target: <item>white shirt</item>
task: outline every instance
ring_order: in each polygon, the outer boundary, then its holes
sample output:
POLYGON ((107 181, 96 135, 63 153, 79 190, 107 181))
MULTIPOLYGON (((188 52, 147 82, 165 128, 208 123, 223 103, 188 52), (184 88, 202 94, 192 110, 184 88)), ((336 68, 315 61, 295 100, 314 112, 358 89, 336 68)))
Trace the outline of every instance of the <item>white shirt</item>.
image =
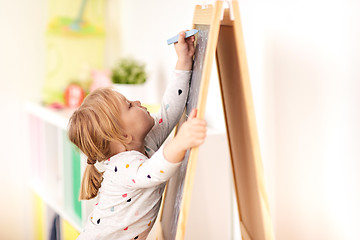
POLYGON ((145 139, 145 151, 150 158, 137 151, 128 151, 120 153, 102 162, 104 168, 103 179, 98 195, 98 201, 93 211, 90 215, 84 230, 77 239, 81 240, 104 239, 108 240, 115 239, 119 240, 124 239, 145 239, 156 219, 161 202, 162 195, 166 182, 175 172, 181 163, 170 163, 164 158, 162 145, 180 119, 185 106, 188 94, 191 71, 183 71, 175 70, 173 73, 173 78, 165 91, 162 101, 160 112, 154 116, 155 122, 154 126, 145 139))

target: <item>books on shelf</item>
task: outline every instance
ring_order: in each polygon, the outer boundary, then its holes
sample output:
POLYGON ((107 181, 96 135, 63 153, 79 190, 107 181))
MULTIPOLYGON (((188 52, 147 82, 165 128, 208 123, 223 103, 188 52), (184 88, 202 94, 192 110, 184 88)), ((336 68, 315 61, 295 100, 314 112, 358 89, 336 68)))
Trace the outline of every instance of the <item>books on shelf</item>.
MULTIPOLYGON (((81 172, 83 167, 81 161, 82 153, 68 140, 66 129, 68 120, 72 112, 71 110, 57 110, 49 109, 40 105, 29 103, 26 108, 29 132, 30 154, 31 185, 33 191, 38 199, 49 208, 41 208, 42 204, 37 204, 35 210, 36 214, 45 215, 52 211, 60 215, 61 219, 65 220, 78 232, 81 230, 89 213, 87 205, 93 206, 93 201, 82 201, 78 200, 81 180, 81 172)), ((38 216, 36 220, 38 226, 48 226, 50 218, 38 216)), ((48 233, 50 229, 40 229, 37 239, 42 239, 39 234, 44 231, 48 233)))
POLYGON ((80 151, 68 140, 67 135, 65 131, 62 132, 63 147, 62 152, 63 150, 63 156, 64 172, 63 176, 65 177, 64 181, 65 203, 65 211, 66 211, 73 215, 76 220, 80 223, 82 222, 82 208, 81 203, 79 199, 79 194, 81 179, 81 170, 80 151))

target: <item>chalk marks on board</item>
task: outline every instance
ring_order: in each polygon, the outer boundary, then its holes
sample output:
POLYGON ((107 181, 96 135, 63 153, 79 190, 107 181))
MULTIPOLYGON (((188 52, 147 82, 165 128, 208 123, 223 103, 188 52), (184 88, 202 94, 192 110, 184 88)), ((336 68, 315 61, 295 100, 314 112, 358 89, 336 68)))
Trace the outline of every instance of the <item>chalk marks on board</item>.
POLYGON ((187 115, 189 115, 192 109, 196 108, 198 99, 201 80, 206 49, 207 41, 208 40, 209 26, 207 25, 195 25, 196 29, 198 29, 199 30, 196 42, 196 45, 194 58, 193 71, 190 83, 190 88, 188 100, 186 105, 186 109, 187 115))
MULTIPOLYGON (((173 240, 176 236, 177 226, 179 218, 181 204, 183 195, 184 183, 188 161, 190 151, 188 150, 183 161, 182 162, 180 167, 176 174, 171 178, 168 184, 166 196, 166 201, 164 202, 163 217, 164 222, 168 223, 168 227, 163 227, 164 238, 168 240, 173 240)), ((210 25, 195 25, 195 29, 200 30, 197 34, 192 76, 190 82, 190 88, 188 98, 186 105, 186 115, 189 116, 191 110, 197 107, 199 92, 203 70, 206 49, 208 38, 209 31, 210 25)))

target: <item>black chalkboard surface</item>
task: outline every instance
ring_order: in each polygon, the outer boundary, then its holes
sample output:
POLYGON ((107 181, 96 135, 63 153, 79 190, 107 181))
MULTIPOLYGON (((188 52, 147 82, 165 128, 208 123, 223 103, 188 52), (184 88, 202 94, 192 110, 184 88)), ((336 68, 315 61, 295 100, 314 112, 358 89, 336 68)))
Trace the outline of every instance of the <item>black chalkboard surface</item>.
MULTIPOLYGON (((163 216, 162 221, 168 223, 168 228, 163 228, 163 233, 164 239, 172 240, 175 239, 178 221, 180 210, 180 206, 182 198, 184 186, 184 183, 190 150, 188 150, 178 172, 169 180, 166 193, 166 200, 163 207, 163 216)), ((206 48, 209 30, 209 25, 195 25, 195 29, 199 30, 196 37, 196 46, 194 58, 193 71, 190 83, 190 87, 188 99, 186 106, 186 116, 188 116, 192 109, 196 108, 198 100, 200 86, 203 68, 204 59, 206 48)), ((179 126, 182 124, 181 122, 179 126)))

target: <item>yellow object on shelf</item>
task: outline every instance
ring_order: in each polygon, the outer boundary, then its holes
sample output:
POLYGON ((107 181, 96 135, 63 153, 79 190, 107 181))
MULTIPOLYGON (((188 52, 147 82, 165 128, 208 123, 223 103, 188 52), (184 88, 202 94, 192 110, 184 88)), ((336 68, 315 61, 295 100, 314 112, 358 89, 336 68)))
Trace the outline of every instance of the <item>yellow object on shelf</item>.
POLYGON ((34 214, 34 225, 35 229, 34 233, 35 233, 34 239, 41 240, 45 240, 45 222, 44 218, 45 214, 45 208, 42 200, 41 197, 34 193, 33 194, 34 214))
POLYGON ((74 240, 78 237, 80 233, 67 221, 66 220, 62 220, 62 229, 63 239, 66 240, 74 240))

